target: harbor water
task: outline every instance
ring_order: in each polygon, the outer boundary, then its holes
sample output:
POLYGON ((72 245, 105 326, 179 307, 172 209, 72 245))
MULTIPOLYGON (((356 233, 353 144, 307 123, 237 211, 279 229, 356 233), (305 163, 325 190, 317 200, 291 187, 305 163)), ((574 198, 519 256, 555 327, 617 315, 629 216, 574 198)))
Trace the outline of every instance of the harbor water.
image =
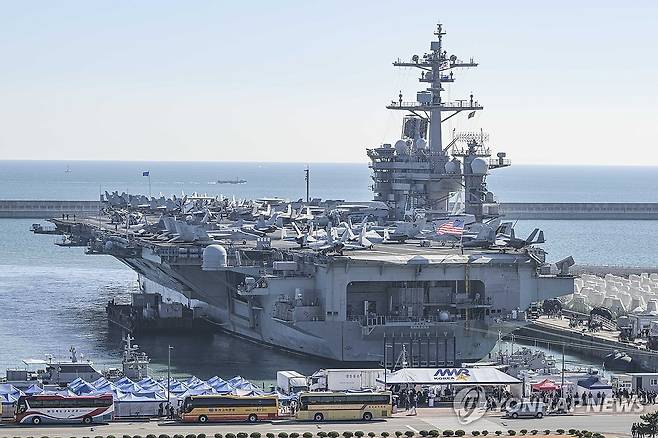
MULTIPOLYGON (((136 274, 116 260, 107 256, 86 256, 83 248, 61 248, 53 244, 57 236, 33 235, 28 231, 33 220, 1 219, 0 224, 0 298, 4 311, 0 321, 0 369, 19 366, 24 358, 43 358, 46 353, 65 358, 71 345, 100 367, 119 365, 121 351, 121 333, 109 330, 105 314, 105 304, 112 298, 125 302, 137 288, 136 274)), ((276 196, 298 199, 305 196, 304 164, 280 163, 238 163, 14 162, 0 161, 0 199, 98 199, 100 190, 148 193, 149 181, 141 173, 149 169, 152 194, 206 193, 249 198, 276 196), (246 179, 247 183, 238 185, 216 184, 217 179, 246 179)), ((488 181, 499 201, 510 202, 656 202, 658 190, 657 168, 643 167, 635 168, 516 166, 492 174, 488 181)), ((172 366, 175 375, 221 376, 230 377, 239 374, 255 381, 270 381, 278 369, 292 369, 308 372, 334 364, 275 351, 220 333, 199 336, 148 335, 136 340, 152 359, 154 373, 166 372, 167 345, 173 345, 172 366)), ((654 221, 537 221, 518 221, 517 234, 522 235, 537 227, 544 230, 547 240, 544 246, 552 261, 572 254, 579 264, 652 267, 658 266, 658 223, 654 221)), ((311 169, 311 197, 353 200, 370 200, 369 170, 366 164, 312 164, 311 169)), ((570 356, 567 362, 588 365, 584 359, 570 356)))

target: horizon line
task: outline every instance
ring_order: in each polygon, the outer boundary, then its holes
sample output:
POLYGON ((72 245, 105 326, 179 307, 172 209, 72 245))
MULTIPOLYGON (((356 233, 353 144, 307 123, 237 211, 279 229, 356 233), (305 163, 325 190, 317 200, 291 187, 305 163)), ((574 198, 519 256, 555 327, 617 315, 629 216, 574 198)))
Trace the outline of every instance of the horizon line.
MULTIPOLYGON (((249 160, 245 161, 235 160, 134 160, 112 159, 43 159, 21 158, 9 158, 11 159, 0 158, 0 162, 59 162, 63 163, 78 162, 90 162, 99 163, 103 162, 112 163, 229 163, 252 164, 295 164, 308 165, 319 164, 352 165, 368 165, 369 161, 272 161, 268 160, 262 161, 249 160)), ((658 167, 658 164, 631 163, 619 164, 585 163, 513 163, 511 167, 520 166, 565 167, 658 167)))

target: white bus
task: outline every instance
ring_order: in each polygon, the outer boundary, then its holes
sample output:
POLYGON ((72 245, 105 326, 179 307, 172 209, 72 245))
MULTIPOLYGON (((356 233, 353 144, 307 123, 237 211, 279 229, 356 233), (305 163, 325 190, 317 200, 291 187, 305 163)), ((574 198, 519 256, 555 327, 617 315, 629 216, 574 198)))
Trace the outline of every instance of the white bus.
POLYGON ((369 421, 376 418, 384 418, 392 416, 392 399, 391 392, 304 392, 299 394, 299 406, 295 416, 299 420, 312 420, 318 422, 326 420, 362 420, 369 421))
POLYGON ((15 417, 16 423, 39 425, 43 423, 79 423, 90 424, 96 422, 107 422, 112 420, 114 409, 113 396, 109 394, 97 396, 74 396, 52 395, 31 395, 21 396, 17 403, 15 417))

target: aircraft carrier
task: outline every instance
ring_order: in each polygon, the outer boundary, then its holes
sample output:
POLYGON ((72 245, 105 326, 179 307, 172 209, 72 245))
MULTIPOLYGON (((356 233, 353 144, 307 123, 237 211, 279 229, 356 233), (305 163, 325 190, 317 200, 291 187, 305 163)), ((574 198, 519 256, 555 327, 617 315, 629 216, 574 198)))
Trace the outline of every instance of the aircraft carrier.
POLYGON ((445 87, 456 81, 456 70, 478 66, 474 60, 463 61, 443 49, 444 29, 438 24, 429 52, 394 62, 394 66, 417 69, 424 88, 413 101, 406 101, 401 93, 386 108, 404 113, 400 138, 391 143, 367 149, 373 175, 373 202, 352 202, 311 200, 290 202, 275 198, 246 201, 219 197, 191 196, 170 199, 111 194, 103 196, 103 217, 52 221, 65 232, 72 243, 88 245, 88 252, 113 255, 138 273, 142 290, 162 294, 163 302, 180 301, 224 331, 258 342, 300 353, 346 362, 376 362, 394 366, 402 360, 412 366, 448 366, 487 357, 500 337, 526 323, 526 309, 534 302, 574 292, 574 282, 568 260, 551 266, 540 246, 545 237, 538 229, 526 240, 515 236, 511 223, 501 223, 496 200, 485 184, 488 170, 511 165, 503 152, 492 158, 484 131, 442 134, 442 123, 454 117, 472 117, 483 108, 472 94, 462 100, 448 101, 441 98, 445 87))

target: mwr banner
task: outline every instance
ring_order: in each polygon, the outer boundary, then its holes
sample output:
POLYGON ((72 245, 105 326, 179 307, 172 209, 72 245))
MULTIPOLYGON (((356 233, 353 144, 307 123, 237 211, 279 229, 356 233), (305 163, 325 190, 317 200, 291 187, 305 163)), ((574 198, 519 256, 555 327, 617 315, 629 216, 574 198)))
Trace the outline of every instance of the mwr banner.
MULTIPOLYGON (((405 368, 388 374, 386 380, 386 384, 428 384, 497 385, 521 384, 521 381, 505 373, 494 367, 479 367, 475 368, 457 367, 448 367, 446 368, 405 368)), ((383 382, 383 378, 377 380, 383 382)))

